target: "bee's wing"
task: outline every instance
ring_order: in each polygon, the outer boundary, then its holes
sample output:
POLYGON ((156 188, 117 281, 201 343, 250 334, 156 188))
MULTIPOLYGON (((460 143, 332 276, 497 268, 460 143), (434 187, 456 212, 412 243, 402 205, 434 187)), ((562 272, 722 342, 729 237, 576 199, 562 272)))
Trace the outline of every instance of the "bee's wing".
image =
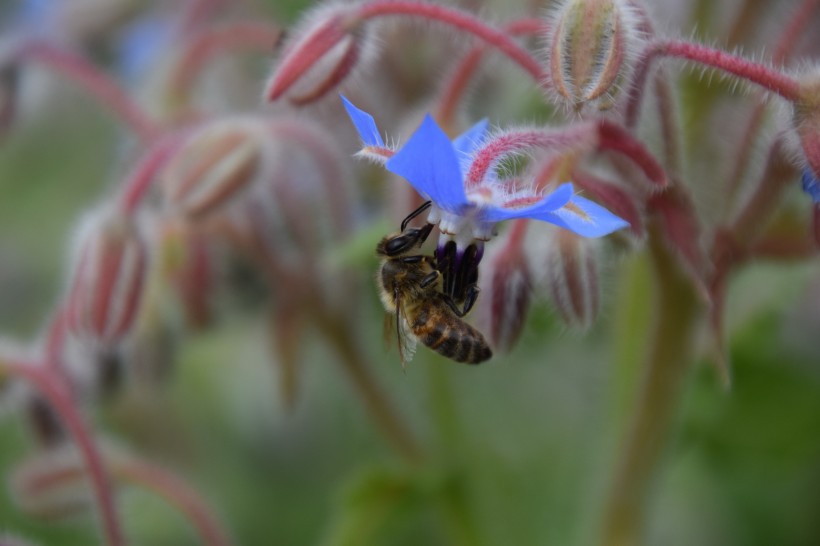
POLYGON ((396 297, 396 329, 399 353, 403 369, 406 365, 406 363, 411 361, 416 351, 417 338, 411 329, 406 314, 404 305, 401 297, 396 297))

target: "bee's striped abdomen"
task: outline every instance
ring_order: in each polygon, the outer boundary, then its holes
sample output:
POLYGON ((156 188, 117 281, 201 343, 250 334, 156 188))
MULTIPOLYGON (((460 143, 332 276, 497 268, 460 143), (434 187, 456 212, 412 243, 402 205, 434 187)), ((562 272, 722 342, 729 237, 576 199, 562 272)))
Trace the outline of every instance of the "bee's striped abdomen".
POLYGON ((493 354, 482 334, 470 325, 456 317, 448 308, 428 304, 419 306, 418 312, 411 326, 414 333, 422 343, 442 355, 458 362, 477 364, 490 358, 493 354))

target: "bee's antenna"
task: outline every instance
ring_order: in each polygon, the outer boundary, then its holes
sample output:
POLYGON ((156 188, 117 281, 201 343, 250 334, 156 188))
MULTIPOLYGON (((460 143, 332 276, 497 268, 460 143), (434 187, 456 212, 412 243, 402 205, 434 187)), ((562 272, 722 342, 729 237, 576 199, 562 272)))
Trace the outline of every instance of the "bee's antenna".
POLYGON ((401 231, 404 231, 408 223, 428 209, 432 203, 431 201, 427 201, 415 210, 408 215, 401 224, 401 231))

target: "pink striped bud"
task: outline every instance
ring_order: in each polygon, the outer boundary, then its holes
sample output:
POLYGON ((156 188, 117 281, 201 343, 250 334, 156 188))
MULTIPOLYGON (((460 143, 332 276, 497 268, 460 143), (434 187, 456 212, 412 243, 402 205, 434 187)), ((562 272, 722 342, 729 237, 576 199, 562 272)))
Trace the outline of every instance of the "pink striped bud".
POLYGON ((293 105, 309 104, 331 94, 340 85, 362 66, 368 64, 375 56, 376 49, 371 28, 361 23, 351 15, 350 5, 330 5, 319 7, 309 12, 292 33, 293 38, 286 46, 267 84, 264 96, 269 101, 274 101, 286 96, 293 105))
POLYGON ((194 329, 203 329, 211 322, 212 314, 211 296, 214 283, 214 270, 205 235, 194 229, 187 222, 171 222, 163 224, 160 244, 164 275, 172 286, 182 306, 187 325, 194 329))
POLYGON ((629 2, 622 0, 565 0, 554 11, 547 38, 549 50, 549 71, 552 87, 559 101, 567 102, 575 109, 595 100, 599 109, 611 108, 622 83, 626 80, 634 62, 634 52, 641 40, 640 21, 629 2))
POLYGON ((228 118, 204 126, 190 136, 159 174, 159 182, 163 196, 169 208, 189 218, 200 218, 223 206, 231 200, 261 174, 267 128, 262 122, 250 119, 228 118))
POLYGON ((97 210, 89 216, 80 230, 75 261, 67 298, 67 325, 70 331, 79 337, 96 341, 104 344, 115 343, 128 333, 134 324, 142 298, 148 259, 147 249, 132 219, 121 215, 114 209, 106 207, 97 210))
POLYGON ((21 511, 31 516, 52 519, 69 517, 87 512, 93 505, 93 498, 89 485, 84 462, 74 446, 69 443, 64 443, 56 447, 35 453, 19 464, 12 470, 9 482, 13 499, 21 511))
POLYGON ((532 277, 529 266, 522 252, 521 243, 526 220, 518 220, 510 231, 511 233, 503 247, 486 261, 490 274, 490 292, 491 301, 489 321, 491 344, 502 351, 508 351, 514 346, 521 334, 529 311, 532 294, 532 277))
POLYGON ((554 305, 562 319, 569 325, 584 328, 590 327, 596 319, 600 310, 599 251, 598 242, 594 239, 584 238, 570 231, 549 226, 551 233, 549 252, 544 263, 544 280, 554 305))

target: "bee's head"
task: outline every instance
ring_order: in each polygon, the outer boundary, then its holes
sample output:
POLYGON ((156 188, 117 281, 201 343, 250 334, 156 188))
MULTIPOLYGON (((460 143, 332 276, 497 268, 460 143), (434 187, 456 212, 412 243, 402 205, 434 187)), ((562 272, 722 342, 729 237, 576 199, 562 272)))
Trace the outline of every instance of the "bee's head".
POLYGON ((428 237, 434 226, 433 224, 427 224, 420 228, 407 228, 399 234, 386 236, 379 243, 376 249, 376 253, 381 256, 394 257, 400 256, 422 245, 428 237))

